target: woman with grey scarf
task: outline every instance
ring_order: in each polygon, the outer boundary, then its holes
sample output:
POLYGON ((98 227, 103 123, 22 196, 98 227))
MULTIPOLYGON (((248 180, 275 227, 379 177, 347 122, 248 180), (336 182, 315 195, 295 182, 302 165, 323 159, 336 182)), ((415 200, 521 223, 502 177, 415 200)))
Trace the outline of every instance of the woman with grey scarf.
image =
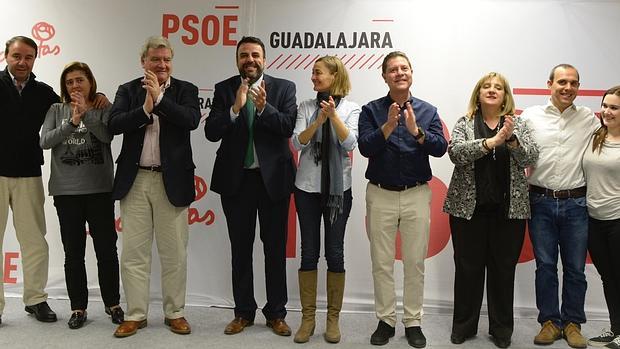
POLYGON ((306 343, 314 333, 315 323, 317 276, 317 266, 320 254, 321 228, 321 217, 324 225, 325 256, 327 263, 327 315, 325 340, 331 343, 340 342, 340 333, 338 323, 343 297, 345 280, 344 257, 344 234, 352 203, 351 186, 351 152, 357 144, 357 127, 360 110, 359 105, 345 99, 351 88, 349 77, 345 67, 338 57, 325 56, 318 59, 313 66, 311 80, 318 97, 304 101, 300 104, 292 141, 295 150, 301 150, 295 185, 295 200, 301 232, 301 265, 298 272, 300 295, 302 307, 302 322, 293 340, 298 343, 306 343))

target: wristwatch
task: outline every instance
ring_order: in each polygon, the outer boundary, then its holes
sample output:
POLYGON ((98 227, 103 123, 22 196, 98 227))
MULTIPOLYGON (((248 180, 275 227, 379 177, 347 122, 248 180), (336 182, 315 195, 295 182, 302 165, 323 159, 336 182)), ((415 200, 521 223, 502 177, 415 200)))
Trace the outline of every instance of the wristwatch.
POLYGON ((418 140, 425 136, 425 134, 424 130, 420 127, 418 127, 418 132, 417 136, 414 136, 415 139, 418 140))

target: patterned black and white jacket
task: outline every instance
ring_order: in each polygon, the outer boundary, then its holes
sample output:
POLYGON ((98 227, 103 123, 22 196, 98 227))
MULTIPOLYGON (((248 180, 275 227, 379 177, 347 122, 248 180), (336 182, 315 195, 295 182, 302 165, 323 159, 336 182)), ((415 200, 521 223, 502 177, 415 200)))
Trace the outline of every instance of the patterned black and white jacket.
MULTIPOLYGON (((476 190, 474 166, 475 161, 485 155, 484 149, 482 145, 482 139, 474 139, 474 119, 464 116, 459 119, 454 127, 451 139, 448 148, 448 153, 451 160, 455 165, 444 206, 443 211, 454 216, 471 220, 476 206, 476 190)), ((518 145, 514 150, 508 147, 510 155, 510 202, 508 210, 508 219, 525 219, 530 218, 530 210, 528 189, 525 168, 536 163, 539 152, 538 147, 532 138, 531 131, 519 117, 515 117, 514 133, 518 140, 518 145)))

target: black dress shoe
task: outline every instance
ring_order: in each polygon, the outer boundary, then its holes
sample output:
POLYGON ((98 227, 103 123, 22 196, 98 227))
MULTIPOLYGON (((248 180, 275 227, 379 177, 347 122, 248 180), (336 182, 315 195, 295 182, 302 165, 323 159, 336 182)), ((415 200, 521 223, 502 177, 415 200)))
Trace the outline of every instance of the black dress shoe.
POLYGON ((496 347, 501 348, 508 348, 511 344, 511 339, 509 338, 505 338, 493 336, 491 336, 491 338, 496 347))
POLYGON ((370 343, 374 345, 384 345, 388 343, 390 338, 395 335, 395 327, 390 326, 390 325, 383 321, 379 321, 377 328, 371 336, 370 343))
POLYGON ((68 322, 68 327, 71 329, 78 329, 82 327, 85 323, 87 319, 87 316, 86 311, 76 311, 74 312, 73 312, 68 322))
POLYGON ((119 306, 114 308, 106 307, 105 308, 105 313, 109 315, 110 315, 111 319, 112 322, 116 324, 121 324, 124 320, 124 313, 123 309, 119 306))
POLYGON ((417 348, 424 348, 426 345, 426 339, 422 331, 420 326, 411 326, 413 327, 409 327, 405 328, 405 334, 408 342, 410 346, 417 348))
POLYGON ((37 320, 43 322, 53 322, 57 321, 57 317, 55 313, 51 309, 47 303, 48 302, 41 302, 41 303, 29 306, 25 306, 25 311, 31 314, 34 314, 37 320))

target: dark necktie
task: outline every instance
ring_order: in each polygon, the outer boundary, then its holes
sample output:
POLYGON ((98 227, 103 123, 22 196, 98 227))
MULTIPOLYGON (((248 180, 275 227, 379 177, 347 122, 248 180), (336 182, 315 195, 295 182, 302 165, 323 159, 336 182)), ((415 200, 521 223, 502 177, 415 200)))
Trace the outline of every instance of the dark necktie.
POLYGON ((254 157, 253 134, 253 127, 255 112, 255 107, 253 102, 248 96, 245 106, 247 118, 248 128, 248 142, 246 154, 244 161, 244 167, 249 168, 254 162, 254 157))

